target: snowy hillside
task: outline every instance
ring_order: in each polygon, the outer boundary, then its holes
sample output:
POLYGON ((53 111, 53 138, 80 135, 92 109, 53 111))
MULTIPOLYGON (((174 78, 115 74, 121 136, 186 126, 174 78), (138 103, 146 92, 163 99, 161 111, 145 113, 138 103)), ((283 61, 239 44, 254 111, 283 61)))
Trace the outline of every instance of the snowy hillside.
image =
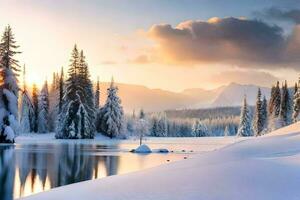
POLYGON ((216 200, 220 199, 225 200, 254 200, 300 199, 300 175, 299 171, 300 165, 300 122, 273 132, 268 135, 239 142, 219 150, 199 155, 187 160, 172 163, 147 170, 118 176, 113 176, 99 180, 84 182, 55 189, 50 191, 26 198, 25 199, 31 200, 70 199, 74 200, 89 199, 96 199, 100 198, 104 200, 121 199, 139 200, 144 199, 167 200, 216 200))
MULTIPOLYGON (((223 91, 216 97, 211 106, 214 107, 235 106, 240 106, 244 96, 245 95, 247 96, 247 100, 250 105, 254 105, 255 103, 256 98, 257 94, 258 86, 254 85, 243 85, 235 83, 232 83, 223 89, 223 91)), ((262 87, 261 88, 262 95, 265 95, 267 99, 270 97, 270 88, 262 87)))

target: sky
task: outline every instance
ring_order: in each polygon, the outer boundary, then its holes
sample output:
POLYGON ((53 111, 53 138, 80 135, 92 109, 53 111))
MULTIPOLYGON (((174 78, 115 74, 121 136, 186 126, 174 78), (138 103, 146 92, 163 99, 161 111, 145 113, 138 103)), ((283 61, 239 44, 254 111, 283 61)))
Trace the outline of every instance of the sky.
POLYGON ((18 57, 21 65, 26 65, 28 82, 41 85, 45 79, 51 80, 52 72, 59 71, 61 67, 68 68, 71 51, 75 43, 84 51, 90 68, 92 78, 105 82, 110 80, 112 76, 118 82, 142 85, 152 88, 158 88, 173 91, 179 91, 189 88, 197 88, 212 89, 231 82, 269 86, 278 80, 283 82, 286 78, 291 85, 298 79, 300 64, 300 1, 296 0, 161 0, 63 0, 59 1, 47 0, 0 0, 0 32, 10 23, 22 53, 18 57))

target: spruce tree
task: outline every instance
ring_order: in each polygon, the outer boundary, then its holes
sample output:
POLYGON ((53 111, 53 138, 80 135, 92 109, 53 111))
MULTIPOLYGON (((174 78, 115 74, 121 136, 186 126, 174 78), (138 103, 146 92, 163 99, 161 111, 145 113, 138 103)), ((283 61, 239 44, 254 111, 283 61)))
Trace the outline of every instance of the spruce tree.
POLYGON ((31 120, 33 116, 33 110, 32 103, 29 97, 28 90, 27 92, 26 75, 26 69, 24 64, 23 71, 23 88, 21 97, 20 114, 20 131, 23 133, 27 133, 31 132, 30 123, 31 125, 31 120))
POLYGON ((226 138, 226 136, 230 136, 231 134, 229 128, 229 126, 227 125, 224 130, 224 134, 223 134, 226 138))
POLYGON ((100 131, 111 138, 120 136, 123 133, 121 133, 123 126, 123 109, 121 105, 121 101, 117 94, 118 90, 118 89, 114 84, 113 78, 110 85, 108 89, 108 94, 105 105, 100 109, 99 115, 101 116, 99 121, 101 122, 101 129, 100 131))
POLYGON ((72 54, 70 62, 71 62, 68 72, 68 78, 65 83, 65 90, 64 95, 62 101, 62 106, 61 111, 59 115, 59 120, 57 130, 56 138, 72 139, 85 138, 94 138, 95 127, 94 122, 95 121, 94 98, 92 83, 90 79, 89 74, 88 68, 83 52, 79 53, 76 45, 75 44, 72 54))
POLYGON ((286 80, 285 83, 282 87, 281 101, 280 112, 280 120, 281 126, 285 126, 291 123, 291 111, 292 109, 291 104, 291 100, 287 84, 286 80))
POLYGON ((38 126, 38 132, 41 133, 45 133, 49 131, 49 98, 48 85, 46 80, 45 83, 39 95, 38 104, 38 118, 37 122, 38 126))
POLYGON ((38 96, 38 89, 36 85, 37 84, 33 84, 32 91, 32 97, 33 111, 33 115, 31 124, 32 130, 33 132, 37 132, 38 130, 38 116, 39 110, 38 103, 39 105, 38 96))
POLYGON ((262 114, 262 118, 263 130, 265 133, 268 126, 268 114, 267 107, 268 105, 266 97, 264 96, 262 103, 262 110, 261 108, 262 114))
POLYGON ((98 110, 100 106, 100 89, 99 78, 97 78, 97 81, 95 95, 95 109, 98 110))
POLYGON ((273 92, 269 103, 269 107, 270 107, 272 112, 269 113, 269 129, 270 131, 275 130, 279 128, 281 124, 280 121, 280 116, 279 118, 281 103, 281 93, 280 88, 278 80, 273 92))
POLYGON ((58 104, 59 112, 60 113, 62 109, 63 102, 64 86, 64 75, 63 66, 61 69, 61 73, 59 79, 59 100, 58 104))
POLYGON ((253 128, 254 134, 255 136, 259 136, 261 135, 264 128, 263 115, 262 105, 263 103, 261 99, 261 92, 260 88, 258 88, 258 92, 257 96, 256 103, 255 111, 253 121, 253 128))
POLYGON ((240 121, 238 130, 237 135, 238 136, 251 136, 252 133, 251 132, 250 112, 248 108, 246 97, 245 95, 243 102, 243 104, 241 108, 240 121))
POLYGON ((300 85, 300 78, 299 76, 298 87, 299 88, 295 89, 295 93, 293 99, 293 112, 292 119, 293 117, 293 122, 295 122, 299 121, 300 103, 300 87, 299 89, 300 85))
MULTIPOLYGON (((19 89, 18 82, 18 78, 20 70, 20 67, 17 60, 15 58, 16 55, 20 53, 17 50, 19 46, 16 43, 11 27, 8 25, 5 29, 4 33, 1 39, 0 46, 0 73, 1 79, 0 90, 0 125, 3 130, 8 126, 12 126, 14 137, 19 129, 18 116, 18 95, 19 89)), ((11 140, 7 142, 12 142, 11 140)))

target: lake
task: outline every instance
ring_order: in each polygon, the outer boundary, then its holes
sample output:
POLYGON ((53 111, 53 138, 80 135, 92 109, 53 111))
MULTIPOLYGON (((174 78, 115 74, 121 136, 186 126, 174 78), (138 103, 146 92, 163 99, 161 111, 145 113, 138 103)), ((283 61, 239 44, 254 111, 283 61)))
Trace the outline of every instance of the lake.
POLYGON ((154 139, 146 141, 152 149, 159 148, 168 148, 170 153, 135 154, 128 151, 138 146, 138 141, 126 141, 103 142, 95 140, 91 142, 87 141, 81 142, 80 140, 68 142, 36 141, 29 141, 17 143, 16 145, 0 145, 0 199, 9 200, 30 195, 57 187, 82 181, 102 178, 108 176, 127 173, 144 169, 179 160, 188 159, 195 154, 216 149, 234 141, 234 138, 226 139, 217 138, 215 139, 183 139, 179 138, 173 139, 164 138, 162 139, 154 139))

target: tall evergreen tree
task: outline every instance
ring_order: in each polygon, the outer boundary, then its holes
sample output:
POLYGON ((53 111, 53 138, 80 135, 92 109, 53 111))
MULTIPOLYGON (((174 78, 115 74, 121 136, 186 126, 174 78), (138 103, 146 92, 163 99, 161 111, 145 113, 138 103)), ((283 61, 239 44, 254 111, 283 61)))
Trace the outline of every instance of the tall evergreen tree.
POLYGON ((38 132, 41 133, 45 133, 49 131, 49 98, 48 85, 46 80, 45 83, 39 95, 38 104, 38 118, 37 122, 38 126, 38 132))
POLYGON ((269 129, 270 131, 278 129, 280 126, 281 125, 280 120, 279 114, 280 114, 281 96, 281 92, 279 84, 278 80, 273 92, 269 103, 269 107, 270 107, 272 112, 269 113, 269 129))
POLYGON ((62 102, 62 107, 61 111, 59 115, 59 120, 57 130, 56 138, 67 138, 71 139, 84 138, 93 138, 95 129, 94 123, 95 117, 94 102, 94 98, 92 83, 90 79, 89 74, 87 63, 85 62, 85 58, 82 51, 79 53, 76 45, 75 44, 72 54, 70 62, 71 62, 68 73, 68 78, 65 84, 65 90, 62 102))
POLYGON ((61 112, 63 103, 64 86, 64 75, 63 66, 61 69, 61 73, 59 79, 59 101, 58 105, 59 109, 59 113, 61 112))
POLYGON ((32 97, 33 111, 33 115, 31 125, 33 133, 34 132, 38 132, 38 116, 39 110, 38 103, 39 105, 38 96, 38 89, 36 85, 37 84, 33 84, 32 91, 32 97))
POLYGON ((97 81, 95 95, 95 106, 96 110, 98 110, 100 106, 100 89, 99 78, 97 78, 97 81))
POLYGON ((32 103, 29 97, 28 90, 27 92, 26 74, 26 69, 24 64, 23 71, 23 89, 21 97, 20 114, 20 131, 23 133, 27 133, 31 132, 31 122, 33 115, 33 110, 32 103))
POLYGON ((267 107, 268 105, 266 97, 264 95, 262 103, 262 110, 261 108, 262 114, 262 120, 263 126, 263 130, 265 133, 268 126, 268 114, 267 107))
POLYGON ((118 89, 114 84, 113 78, 110 85, 108 89, 108 94, 105 105, 100 109, 99 115, 101 116, 99 121, 101 124, 101 132, 110 137, 117 137, 121 135, 123 133, 121 133, 123 126, 123 109, 121 105, 121 101, 117 94, 118 90, 118 89))
POLYGON ((251 130, 251 125, 250 112, 248 108, 246 97, 245 95, 243 102, 243 104, 241 108, 240 121, 238 130, 237 135, 238 136, 250 136, 252 135, 251 130))
POLYGON ((300 76, 298 82, 298 87, 299 88, 295 89, 295 93, 293 99, 293 121, 295 122, 299 121, 300 115, 299 116, 300 108, 300 87, 299 89, 300 85, 300 76))
POLYGON ((18 53, 17 48, 19 47, 16 43, 11 27, 8 25, 5 29, 4 33, 1 39, 0 46, 0 74, 1 78, 0 89, 0 125, 4 130, 8 126, 12 126, 10 127, 14 129, 12 134, 16 134, 19 128, 18 117, 18 95, 19 89, 18 82, 18 78, 20 70, 20 67, 15 57, 18 53))
POLYGON ((258 88, 258 92, 257 96, 256 103, 255 111, 253 121, 253 128, 254 134, 255 136, 259 136, 261 135, 264 128, 263 115, 262 105, 263 103, 261 99, 261 92, 260 88, 258 88))
POLYGON ((292 109, 291 100, 287 84, 286 80, 285 83, 282 87, 281 99, 280 114, 280 118, 281 126, 285 126, 291 123, 291 111, 292 109))

